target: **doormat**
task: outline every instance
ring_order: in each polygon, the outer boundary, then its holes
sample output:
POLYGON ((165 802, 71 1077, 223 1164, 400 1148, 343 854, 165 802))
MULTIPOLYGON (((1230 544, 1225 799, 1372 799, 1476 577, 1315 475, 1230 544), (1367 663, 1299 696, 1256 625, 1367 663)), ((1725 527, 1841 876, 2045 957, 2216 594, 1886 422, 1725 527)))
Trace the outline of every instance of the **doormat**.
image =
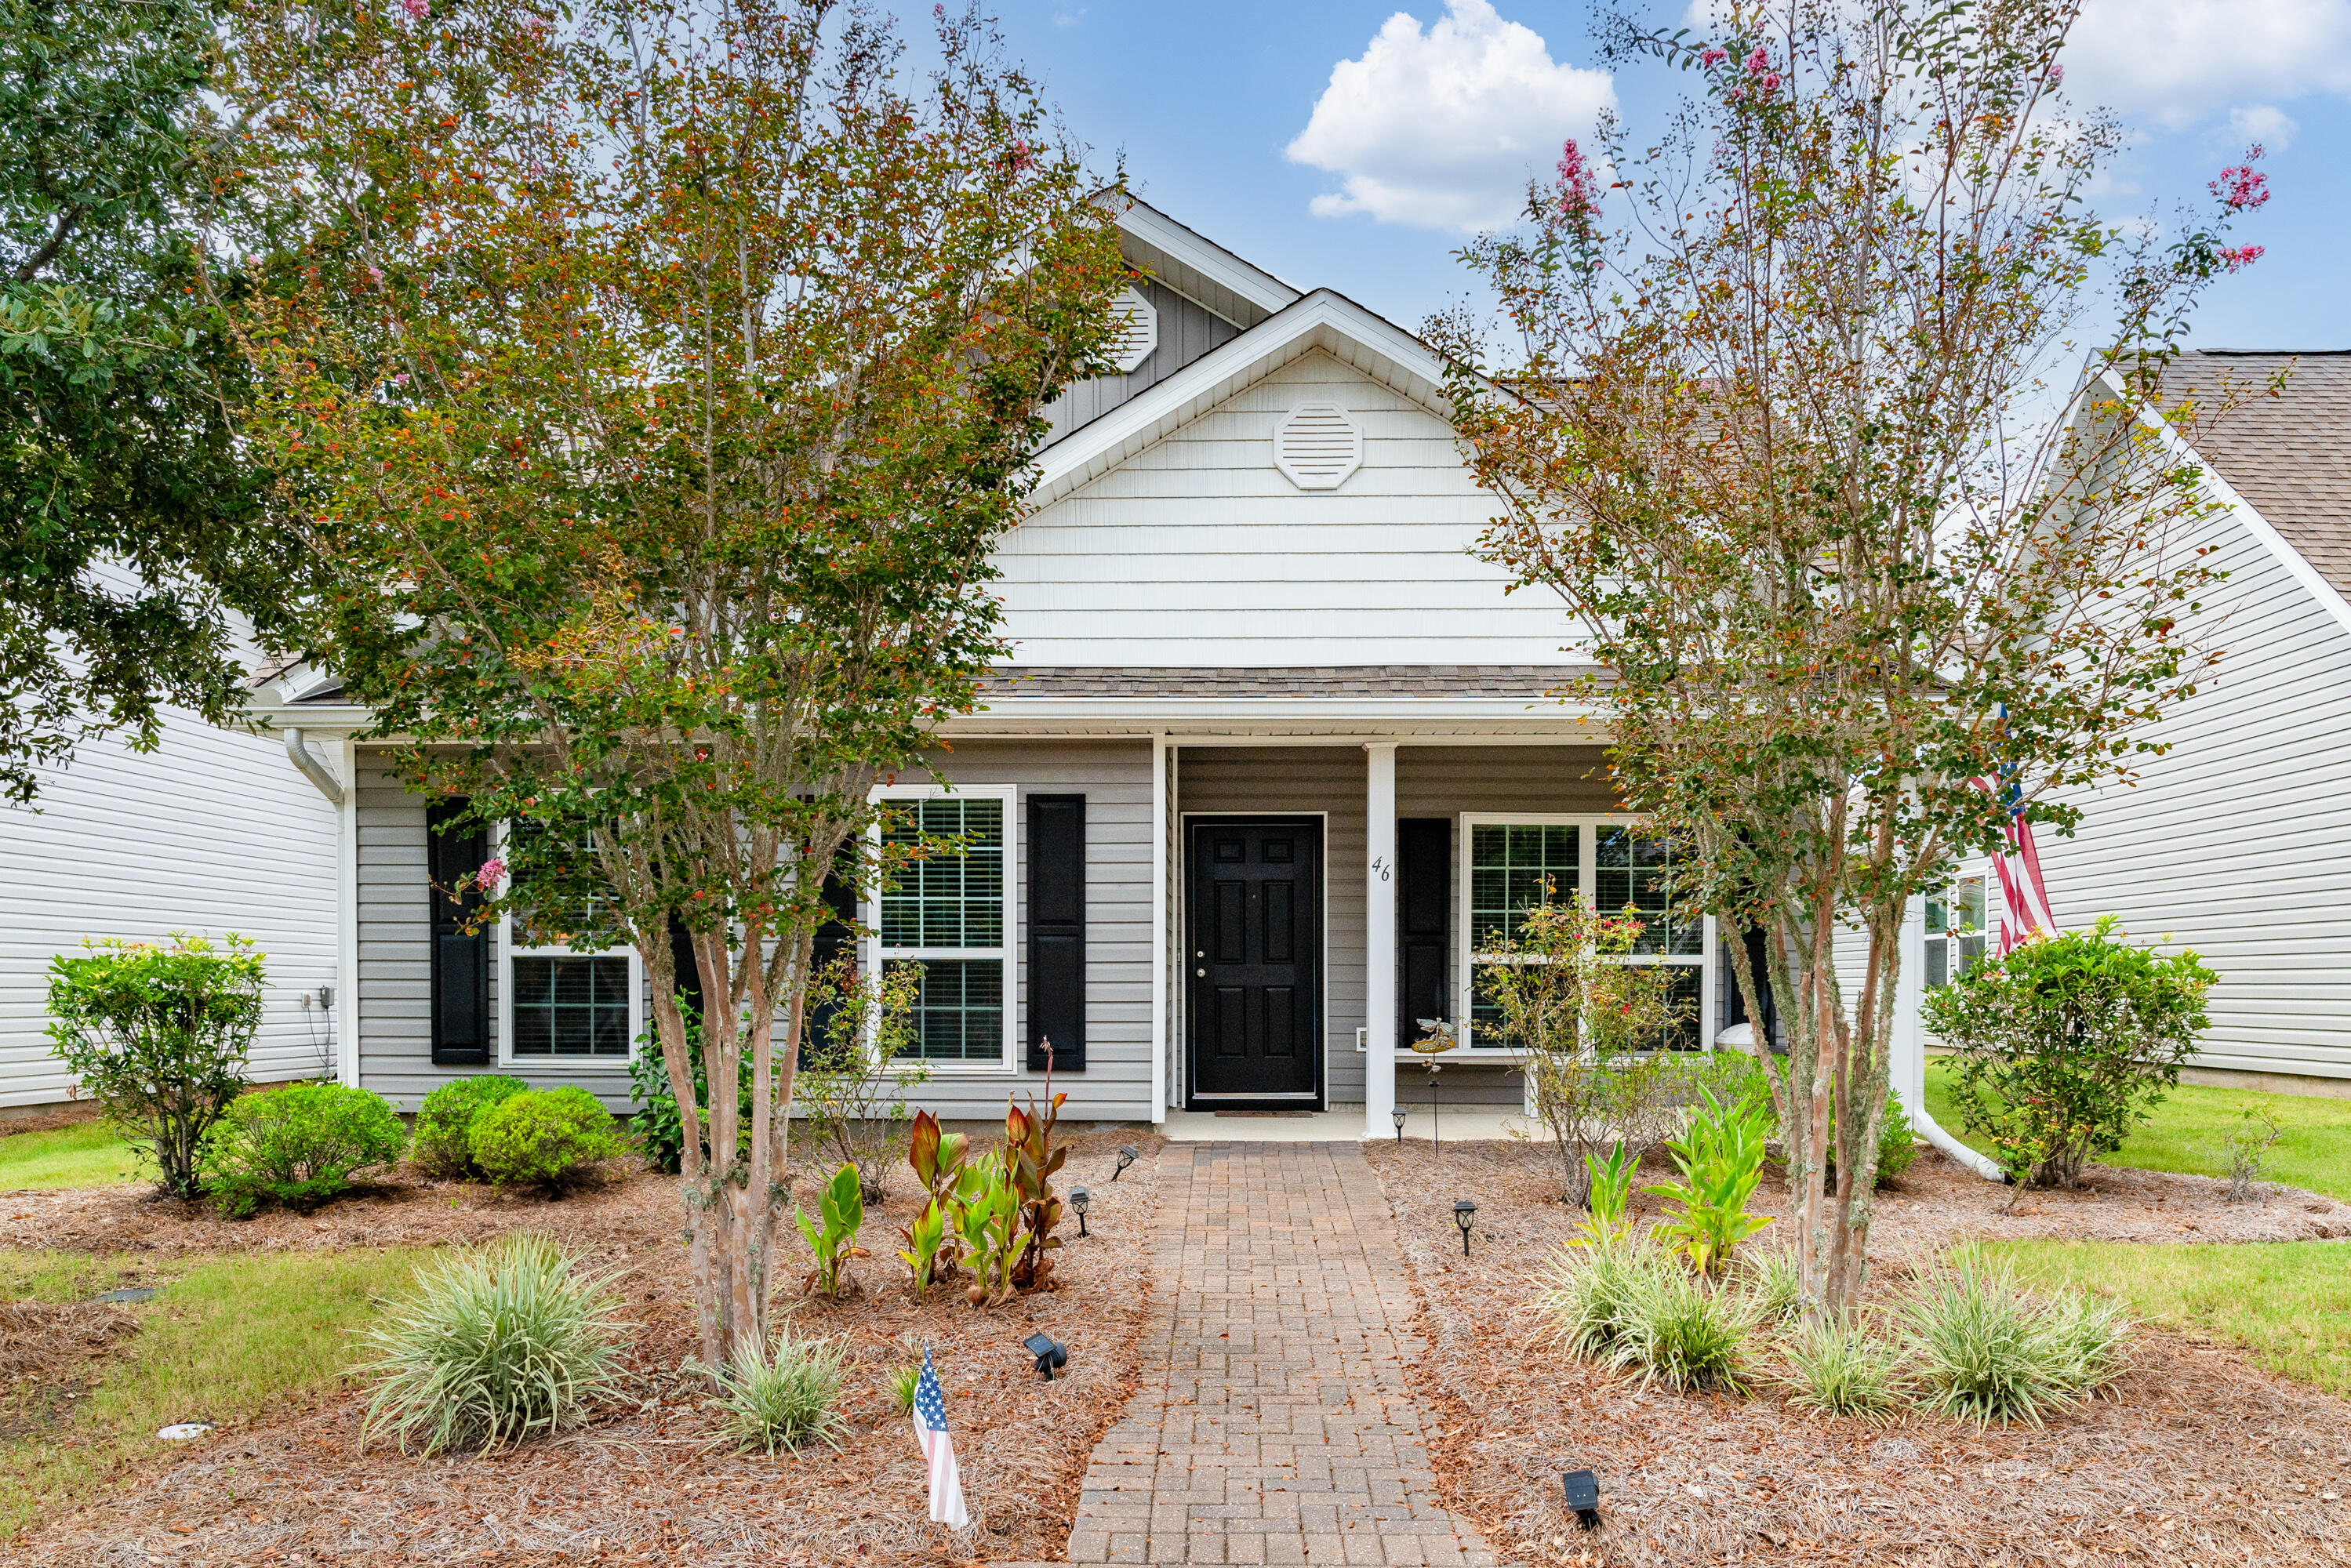
POLYGON ((1212 1113, 1220 1118, 1310 1118, 1315 1113, 1301 1110, 1221 1110, 1212 1113))

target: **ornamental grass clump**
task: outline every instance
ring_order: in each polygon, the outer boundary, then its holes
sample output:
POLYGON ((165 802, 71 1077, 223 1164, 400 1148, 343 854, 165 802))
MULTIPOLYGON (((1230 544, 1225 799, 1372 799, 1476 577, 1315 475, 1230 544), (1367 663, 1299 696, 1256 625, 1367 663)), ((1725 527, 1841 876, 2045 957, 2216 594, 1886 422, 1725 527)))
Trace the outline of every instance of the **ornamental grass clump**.
POLYGON ((1784 1364, 1777 1379, 1788 1389, 1790 1406, 1824 1415, 1852 1417, 1877 1425, 1892 1419, 1905 1400, 1901 1348, 1867 1323, 1829 1322, 1797 1330, 1781 1348, 1784 1364))
POLYGON ((1636 1319, 1639 1301, 1652 1290, 1654 1277, 1668 1270, 1670 1264, 1653 1249, 1624 1244, 1583 1249, 1571 1246, 1557 1252, 1545 1268, 1543 1285, 1534 1300, 1538 1311, 1548 1320, 1551 1337, 1570 1354, 1583 1359, 1607 1362, 1636 1319))
POLYGON ((382 1436, 424 1455, 459 1451, 487 1452, 581 1424, 594 1405, 614 1393, 620 1380, 617 1302, 609 1291, 611 1275, 583 1272, 577 1258, 547 1238, 518 1232, 486 1249, 455 1254, 423 1274, 414 1295, 366 1333, 375 1357, 359 1370, 380 1381, 362 1424, 361 1443, 382 1436))
POLYGON ((812 1439, 838 1448, 834 1434, 843 1424, 834 1410, 842 1383, 843 1348, 839 1341, 797 1337, 786 1327, 779 1329, 770 1349, 764 1353, 748 1345, 740 1350, 721 1373, 722 1394, 712 1403, 743 1448, 771 1455, 780 1448, 795 1448, 812 1439))
POLYGON ((1964 1251, 1918 1277, 1900 1312, 1911 1357, 1922 1385, 1921 1403, 1932 1410, 1981 1425, 2022 1421, 2039 1427, 2047 1415, 2071 1409, 2089 1391, 2113 1377, 2129 1326, 2118 1309, 2074 1298, 2044 1300, 2023 1292, 2006 1268, 1991 1264, 1974 1251, 1964 1251))
POLYGON ((1661 1383, 1679 1392, 1744 1392, 1748 1341, 1759 1327, 1756 1302, 1743 1291, 1716 1288, 1704 1278, 1668 1265, 1629 1275, 1621 1300, 1622 1322, 1615 1331, 1613 1346, 1602 1360, 1617 1370, 1636 1374, 1643 1384, 1661 1383))

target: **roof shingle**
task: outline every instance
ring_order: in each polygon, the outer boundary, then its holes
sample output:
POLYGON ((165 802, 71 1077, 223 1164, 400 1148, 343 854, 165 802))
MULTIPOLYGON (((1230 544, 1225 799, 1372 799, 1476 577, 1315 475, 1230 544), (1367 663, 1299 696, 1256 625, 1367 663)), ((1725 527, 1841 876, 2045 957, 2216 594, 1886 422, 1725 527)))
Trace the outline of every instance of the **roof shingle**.
POLYGON ((2195 436, 2195 450, 2336 591, 2351 597, 2351 350, 2279 352, 2216 350, 2183 354, 2164 379, 2168 399, 2216 398, 2225 383, 2252 393, 2242 405, 2195 436), (2265 396, 2260 389, 2283 370, 2290 372, 2278 396, 2265 396))

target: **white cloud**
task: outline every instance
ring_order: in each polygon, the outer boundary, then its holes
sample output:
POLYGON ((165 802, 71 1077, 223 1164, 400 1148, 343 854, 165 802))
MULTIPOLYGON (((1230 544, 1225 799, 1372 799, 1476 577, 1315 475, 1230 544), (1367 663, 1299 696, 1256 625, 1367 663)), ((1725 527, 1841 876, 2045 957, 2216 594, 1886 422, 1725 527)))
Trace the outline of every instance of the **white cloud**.
POLYGON ((2351 0, 2085 0, 2065 53, 2069 90, 2077 100, 2107 105, 2129 119, 2176 131, 2213 119, 2224 111, 2252 117, 2274 114, 2291 135, 2292 124, 2272 106, 2309 93, 2351 93, 2351 0))
POLYGON ((1361 58, 1338 61, 1305 129, 1286 149, 1290 160, 1338 174, 1343 188, 1313 198, 1310 211, 1326 218, 1364 212, 1381 222, 1466 232, 1509 223, 1520 212, 1529 174, 1550 172, 1565 138, 1590 135, 1599 112, 1614 106, 1613 82, 1606 73, 1554 63, 1541 35, 1499 16, 1489 0, 1447 0, 1447 14, 1424 32, 1416 18, 1399 11, 1373 37, 1361 58))
POLYGON ((2267 103, 2235 107, 2230 112, 2224 151, 2233 152, 2257 142, 2272 152, 2284 152, 2299 131, 2298 121, 2267 103))

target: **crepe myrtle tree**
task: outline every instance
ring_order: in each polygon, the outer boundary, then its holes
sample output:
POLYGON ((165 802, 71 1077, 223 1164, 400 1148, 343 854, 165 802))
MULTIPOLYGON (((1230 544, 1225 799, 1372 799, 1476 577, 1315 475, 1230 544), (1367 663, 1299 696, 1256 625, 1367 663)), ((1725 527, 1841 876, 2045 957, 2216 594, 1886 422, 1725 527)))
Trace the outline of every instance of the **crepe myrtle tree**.
POLYGON ((1806 1311, 1818 1318, 1850 1312, 1863 1287, 1905 905, 1946 879, 1957 855, 1997 848, 2012 782, 2030 820, 2070 831, 2080 812, 2051 793, 2123 777, 2158 744, 2142 727, 2189 694, 2214 655, 2187 624, 2218 570, 2192 538, 2213 504, 2165 428, 2213 418, 2241 394, 2167 401, 2161 379, 2199 289, 2259 254, 2220 243, 2229 219, 2266 198, 2250 161, 2214 185, 2218 212, 2168 226, 2102 223, 2084 195, 2119 139, 2111 120, 2066 102, 2058 57, 2075 14, 2066 0, 1887 0, 1867 6, 1731 4, 1709 37, 1615 27, 1614 53, 1682 68, 1695 89, 1653 144, 1567 145, 1554 181, 1533 187, 1521 226, 1469 244, 1461 257, 1499 294, 1499 332, 1458 314, 1434 326, 1460 367, 1452 385, 1461 441, 1500 511, 1479 547, 1523 585, 1556 591, 1602 676, 1586 695, 1612 714, 1614 766, 1626 801, 1681 843, 1677 894, 1769 936, 1761 975, 1740 943, 1728 947, 1750 1018, 1767 977, 1784 1024, 1784 1057, 1756 1042, 1782 1128, 1806 1311), (1865 938, 1847 988, 1831 959, 1840 925, 1865 938))
POLYGON ((411 786, 506 827, 498 862, 459 881, 537 936, 635 946, 650 973, 653 1016, 683 1126, 683 1183, 705 1365, 764 1346, 788 1178, 788 1117, 829 873, 876 884, 873 786, 917 764, 937 720, 973 706, 977 677, 1001 653, 988 552, 1021 517, 1046 402, 1072 377, 1099 371, 1123 269, 1107 196, 979 14, 937 15, 934 72, 914 78, 886 21, 811 0, 694 5, 593 0, 567 14, 520 4, 419 1, 378 11, 287 4, 253 15, 237 90, 273 141, 266 175, 313 207, 308 248, 265 258, 246 342, 273 388, 259 425, 336 589, 317 619, 319 652, 375 713, 411 786), (698 1032, 708 1103, 697 1102, 668 933, 673 918, 687 927, 705 1004, 698 1032))

